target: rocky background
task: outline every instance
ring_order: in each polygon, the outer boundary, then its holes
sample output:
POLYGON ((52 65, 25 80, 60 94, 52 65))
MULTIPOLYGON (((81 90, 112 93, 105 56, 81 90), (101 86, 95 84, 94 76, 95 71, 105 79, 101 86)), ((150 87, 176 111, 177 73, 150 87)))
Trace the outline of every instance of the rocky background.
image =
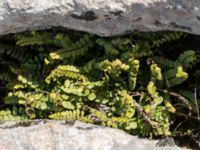
POLYGON ((34 121, 12 122, 1 122, 0 127, 0 149, 3 150, 65 150, 187 150, 184 148, 180 148, 175 145, 170 139, 160 140, 155 140, 141 139, 135 136, 132 136, 120 130, 92 125, 79 122, 78 121, 74 122, 43 120, 36 120, 34 121))
POLYGON ((0 7, 0 35, 19 32, 36 29, 45 29, 55 27, 62 27, 70 29, 89 32, 97 34, 101 36, 107 36, 120 35, 136 31, 150 31, 169 30, 182 31, 195 34, 200 34, 200 0, 1 0, 0 7))
MULTIPOLYGON (((194 34, 200 34, 200 0, 0 0, 0 35, 38 29, 64 28, 88 32, 103 36, 123 35, 135 31, 154 31, 167 30, 182 31, 194 34)), ((138 137, 129 135, 120 130, 96 126, 79 122, 66 123, 65 121, 42 121, 20 122, 4 122, 2 121, 0 125, 0 149, 3 150, 84 150, 167 150, 177 150, 182 149, 174 145, 173 141, 169 142, 160 140, 155 140, 139 139, 138 137), (165 147, 159 147, 159 145, 165 145, 165 147)))

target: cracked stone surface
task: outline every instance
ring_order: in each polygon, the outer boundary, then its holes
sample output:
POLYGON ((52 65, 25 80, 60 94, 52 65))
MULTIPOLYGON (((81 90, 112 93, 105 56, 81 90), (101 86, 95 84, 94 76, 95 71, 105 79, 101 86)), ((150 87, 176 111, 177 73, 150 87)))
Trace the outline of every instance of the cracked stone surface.
POLYGON ((175 145, 173 146, 169 146, 159 147, 155 145, 159 142, 155 140, 141 139, 135 136, 132 136, 120 130, 92 125, 79 122, 78 121, 69 123, 65 123, 65 121, 58 121, 48 120, 44 121, 40 120, 41 121, 25 122, 11 122, 7 121, 0 124, 0 149, 3 150, 65 150, 187 150, 184 148, 180 148, 175 145), (29 124, 31 126, 26 126, 29 124))
POLYGON ((101 36, 107 36, 120 35, 136 31, 152 31, 169 30, 182 31, 195 34, 200 34, 200 0, 0 0, 0 35, 4 35, 10 33, 15 33, 29 30, 42 29, 48 29, 54 27, 62 27, 70 29, 88 32, 97 34, 101 36))

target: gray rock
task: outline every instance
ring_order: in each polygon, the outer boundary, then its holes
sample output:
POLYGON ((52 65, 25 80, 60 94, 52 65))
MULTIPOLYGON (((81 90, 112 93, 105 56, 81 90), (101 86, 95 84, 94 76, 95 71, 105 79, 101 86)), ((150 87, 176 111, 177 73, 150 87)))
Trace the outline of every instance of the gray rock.
POLYGON ((84 31, 97 34, 101 36, 107 36, 120 35, 136 31, 149 31, 170 30, 183 31, 195 34, 200 34, 200 0, 1 0, 0 5, 0 35, 38 29, 48 29, 54 27, 62 27, 75 30, 84 31))
POLYGON ((78 122, 65 123, 64 121, 52 121, 48 120, 48 121, 25 122, 21 122, 20 126, 16 126, 20 124, 17 122, 5 122, 0 124, 0 149, 3 150, 64 150, 180 150, 182 149, 176 146, 156 147, 157 140, 140 139, 136 136, 132 136, 120 130, 97 126, 89 124, 78 122), (28 124, 32 124, 31 126, 23 127, 22 125, 26 125, 28 124))

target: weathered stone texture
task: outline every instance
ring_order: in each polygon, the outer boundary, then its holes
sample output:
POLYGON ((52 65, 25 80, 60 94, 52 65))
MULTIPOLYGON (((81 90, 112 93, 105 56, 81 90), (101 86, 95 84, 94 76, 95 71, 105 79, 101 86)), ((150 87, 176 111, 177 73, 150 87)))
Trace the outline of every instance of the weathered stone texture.
POLYGON ((48 121, 47 120, 45 124, 44 121, 41 121, 36 124, 31 126, 25 127, 21 126, 17 128, 14 122, 5 122, 4 124, 0 124, 0 150, 185 150, 176 146, 172 146, 158 147, 155 146, 158 141, 144 139, 140 139, 136 136, 132 136, 120 130, 103 127, 96 126, 79 122, 74 122, 76 123, 72 125, 66 124, 62 121, 48 121))
POLYGON ((147 31, 170 30, 183 31, 195 34, 200 34, 200 0, 0 0, 0 35, 36 29, 45 29, 53 27, 63 27, 70 29, 89 32, 104 36, 120 35, 134 31, 147 31))

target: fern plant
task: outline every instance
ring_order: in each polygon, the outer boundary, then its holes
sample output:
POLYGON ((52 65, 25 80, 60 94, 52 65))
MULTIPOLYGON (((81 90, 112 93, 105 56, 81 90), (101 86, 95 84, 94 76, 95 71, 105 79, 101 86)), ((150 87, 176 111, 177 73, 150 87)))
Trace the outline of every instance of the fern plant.
POLYGON ((78 37, 72 34, 49 32, 33 32, 20 34, 15 36, 16 44, 13 48, 4 47, 0 54, 7 55, 16 60, 18 65, 9 65, 9 72, 13 75, 12 82, 9 78, 7 86, 9 91, 7 95, 4 99, 4 103, 6 106, 6 110, 0 110, 0 116, 8 120, 17 118, 26 119, 44 118, 73 120, 77 120, 122 129, 130 133, 137 134, 144 136, 171 136, 170 125, 170 114, 175 113, 176 109, 170 100, 170 94, 162 91, 162 87, 169 89, 181 84, 189 77, 187 71, 196 60, 196 55, 194 51, 185 51, 175 60, 164 59, 159 56, 152 56, 154 48, 160 46, 164 43, 181 38, 184 34, 177 32, 154 35, 148 34, 136 34, 129 37, 103 38, 88 34, 80 34, 78 37), (136 37, 141 37, 138 42, 136 37), (20 49, 19 53, 14 49, 20 49))

